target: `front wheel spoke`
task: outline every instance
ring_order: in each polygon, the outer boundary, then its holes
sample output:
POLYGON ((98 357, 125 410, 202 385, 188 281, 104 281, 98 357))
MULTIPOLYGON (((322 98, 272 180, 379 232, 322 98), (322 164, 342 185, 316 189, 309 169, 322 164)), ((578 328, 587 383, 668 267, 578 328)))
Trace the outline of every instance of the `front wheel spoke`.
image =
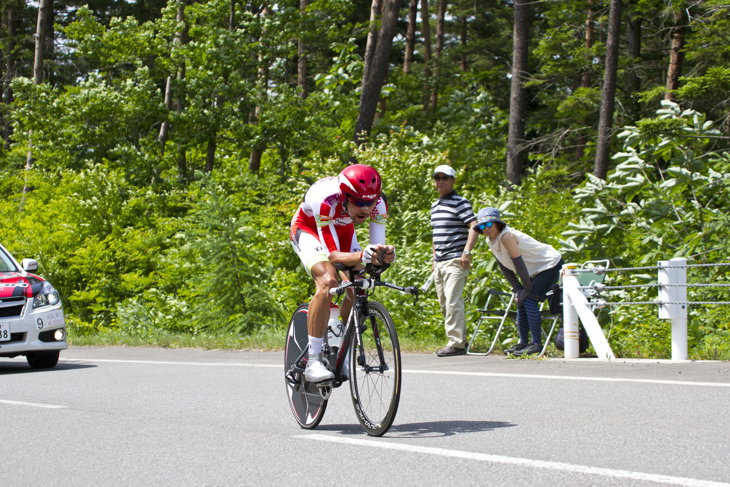
MULTIPOLYGON (((391 378, 383 372, 378 371, 382 368, 388 369, 387 364, 367 367, 373 372, 366 372, 362 382, 364 391, 367 396, 366 399, 365 409, 372 412, 367 416, 374 416, 377 412, 378 418, 371 417, 370 419, 376 419, 380 420, 387 410, 390 402, 389 396, 393 388, 391 378)), ((374 363, 379 363, 378 354, 370 351, 369 355, 374 363)))
MULTIPOLYGON (((383 409, 386 408, 385 402, 384 400, 386 391, 385 388, 385 380, 377 380, 379 381, 372 380, 371 383, 370 393, 371 401, 375 403, 374 408, 378 410, 378 419, 381 419, 383 415, 383 409)), ((383 376, 379 379, 385 379, 383 376)))
POLYGON ((369 380, 367 385, 368 389, 368 410, 378 409, 378 418, 369 418, 372 419, 380 419, 382 411, 382 394, 377 390, 377 386, 373 380, 369 380), (375 399, 380 399, 379 403, 374 404, 375 399))

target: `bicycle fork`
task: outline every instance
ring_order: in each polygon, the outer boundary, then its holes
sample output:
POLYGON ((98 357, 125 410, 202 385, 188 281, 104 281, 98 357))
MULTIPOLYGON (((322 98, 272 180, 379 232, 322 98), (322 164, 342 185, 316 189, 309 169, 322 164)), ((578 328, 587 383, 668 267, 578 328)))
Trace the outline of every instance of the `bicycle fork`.
POLYGON ((366 313, 362 303, 357 303, 356 308, 358 312, 357 316, 362 316, 366 320, 362 323, 356 323, 357 348, 358 352, 357 360, 358 366, 362 368, 366 374, 373 372, 383 373, 389 369, 384 356, 378 327, 376 323, 375 318, 366 313), (375 367, 367 364, 366 354, 364 345, 362 335, 367 329, 367 320, 370 320, 370 327, 373 333, 373 338, 378 355, 379 366, 375 367))

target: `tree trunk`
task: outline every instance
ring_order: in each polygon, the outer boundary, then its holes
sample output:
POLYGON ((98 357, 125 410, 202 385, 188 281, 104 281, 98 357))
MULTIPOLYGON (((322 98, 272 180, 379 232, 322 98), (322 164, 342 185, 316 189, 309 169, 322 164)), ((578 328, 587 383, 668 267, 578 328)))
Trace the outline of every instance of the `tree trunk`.
POLYGON ((515 0, 514 7, 513 54, 513 61, 511 85, 509 127, 507 147, 507 162, 506 175, 508 182, 512 185, 519 185, 522 178, 526 156, 524 140, 526 119, 527 93, 524 85, 528 72, 528 49, 530 20, 530 10, 528 0, 515 0))
MULTIPOLYGON (((256 174, 260 169, 261 160, 263 154, 266 149, 266 142, 260 139, 254 142, 249 155, 249 171, 256 174)), ((262 92, 262 96, 265 101, 268 97, 267 89, 268 81, 268 71, 263 53, 260 53, 257 59, 258 66, 257 84, 262 92)), ((255 106, 250 116, 250 123, 253 125, 259 125, 263 108, 262 104, 255 106)), ((260 14, 262 18, 266 17, 269 11, 268 6, 264 6, 260 14)), ((265 29, 262 33, 262 38, 265 33, 265 29)))
POLYGON ((249 171, 253 173, 258 173, 260 169, 261 162, 263 154, 265 150, 265 145, 259 144, 253 147, 250 153, 249 160, 249 171))
MULTIPOLYGON (((585 31, 584 44, 586 49, 590 51, 594 42, 594 24, 592 2, 589 1, 585 24, 585 31)), ((585 148, 587 141, 587 137, 584 132, 580 132, 576 141, 576 159, 580 161, 585 156, 585 148)), ((591 69, 590 69, 592 60, 590 58, 586 60, 586 66, 582 73, 580 86, 584 88, 589 88, 591 85, 591 69)), ((588 120, 583 120, 584 127, 588 126, 588 120)))
POLYGON ((593 175, 601 179, 605 179, 608 171, 610 143, 613 120, 617 75, 619 41, 621 17, 621 0, 610 0, 609 13, 609 21, 607 39, 604 80, 603 80, 597 144, 593 175))
POLYGON ((236 0, 230 0, 229 6, 229 10, 228 27, 229 31, 233 31, 235 29, 236 21, 235 13, 236 7, 236 0))
MULTIPOLYGON (((178 156, 177 160, 178 174, 178 180, 184 185, 188 180, 188 173, 186 153, 186 149, 182 143, 178 142, 178 156)), ((177 10, 177 21, 183 25, 182 29, 177 38, 178 46, 187 42, 187 31, 188 29, 185 17, 185 7, 188 0, 179 0, 177 10)), ((175 109, 177 114, 182 114, 185 107, 185 101, 183 97, 178 94, 174 99, 175 109)), ((186 76, 186 67, 184 63, 179 68, 177 74, 177 84, 181 86, 186 76)))
MULTIPOLYGON (((184 109, 184 102, 179 96, 173 97, 173 76, 171 75, 166 78, 166 84, 164 98, 165 107, 167 112, 171 112, 174 108, 177 113, 181 113, 184 109)), ((184 26, 176 33, 172 45, 172 51, 179 49, 185 41, 187 27, 185 24, 185 0, 179 0, 177 6, 176 21, 184 26)), ((169 119, 165 119, 161 125, 157 140, 160 144, 160 160, 163 161, 170 130, 170 124, 169 119)), ((185 181, 187 177, 187 167, 185 153, 181 148, 178 148, 178 156, 177 160, 178 172, 178 180, 185 181)), ((185 79, 185 65, 178 67, 175 77, 180 84, 185 79)))
MULTIPOLYGON (((584 45, 588 52, 593 47, 594 39, 594 12, 592 6, 592 2, 589 1, 588 10, 586 15, 584 45)), ((581 87, 587 88, 591 86, 591 72, 590 67, 586 67, 581 76, 581 87)), ((592 62, 589 58, 588 63, 592 62)))
POLYGON ((468 27, 467 17, 461 16, 458 21, 460 28, 460 45, 461 49, 460 56, 460 68, 463 73, 467 72, 468 68, 467 55, 468 27))
MULTIPOLYGON (((158 136, 158 141, 160 144, 161 153, 160 158, 164 158, 166 143, 168 139, 170 122, 169 124, 169 119, 166 119, 162 122, 158 136)), ((170 113, 172 106, 172 76, 168 76, 166 79, 164 98, 164 104, 166 113, 170 113)))
POLYGON ((214 135, 209 138, 207 145, 206 158, 205 173, 209 174, 212 173, 214 166, 216 147, 217 149, 217 143, 215 135, 214 135))
MULTIPOLYGON (((263 154, 266 149, 265 142, 258 140, 254 142, 249 155, 249 171, 253 173, 258 173, 260 166, 263 154)), ((250 123, 253 125, 258 125, 260 121, 262 107, 258 104, 250 114, 250 123)))
POLYGON ((368 70, 371 69, 372 63, 376 48, 378 39, 378 19, 380 19, 382 7, 381 0, 372 0, 369 23, 369 27, 364 56, 363 80, 368 79, 369 75, 368 70))
MULTIPOLYGON (((300 98, 304 99, 308 96, 307 89, 307 70, 308 66, 307 59, 307 52, 305 43, 303 37, 298 38, 297 59, 297 86, 299 90, 299 94, 300 98)), ((300 0, 300 11, 302 18, 304 15, 308 4, 308 0, 300 0)))
POLYGON ((410 73, 411 66, 414 56, 416 23, 418 7, 418 0, 409 0, 408 18, 406 36, 403 70, 404 73, 410 73))
POLYGON ((44 58, 44 72, 43 80, 53 85, 55 70, 48 65, 55 57, 54 21, 54 17, 53 13, 55 9, 54 0, 49 0, 47 7, 47 13, 44 19, 45 25, 44 30, 46 34, 44 41, 45 42, 43 58, 44 58))
POLYGON ((432 112, 437 109, 438 100, 441 56, 444 45, 444 31, 445 17, 447 4, 447 0, 439 0, 438 9, 436 29, 436 46, 433 67, 433 81, 431 87, 429 107, 432 112))
POLYGON ((399 0, 385 0, 381 24, 370 63, 366 63, 364 72, 358 117, 355 127, 354 141, 359 145, 368 137, 371 131, 382 87, 385 81, 388 72, 389 58, 393 38, 396 28, 399 10, 399 0))
POLYGON ((640 105, 637 99, 637 95, 641 90, 641 79, 636 68, 641 65, 641 41, 642 21, 641 17, 630 14, 626 16, 627 22, 626 34, 627 38, 628 54, 631 59, 627 67, 625 80, 626 84, 626 89, 629 96, 628 109, 632 119, 638 119, 640 115, 640 105))
MULTIPOLYGON (((13 100, 13 92, 10 84, 16 75, 15 55, 14 51, 16 43, 15 39, 16 31, 15 8, 17 5, 11 4, 6 7, 5 23, 8 40, 5 52, 5 69, 6 75, 3 79, 2 92, 2 103, 9 107, 13 100)), ((10 146, 10 140, 12 133, 12 125, 9 119, 5 118, 4 114, 10 111, 2 111, 3 116, 0 120, 0 130, 2 134, 3 143, 2 146, 3 150, 8 150, 10 146)))
POLYGON ((33 80, 34 84, 41 84, 44 79, 44 73, 43 68, 46 43, 46 39, 51 36, 47 26, 52 25, 52 21, 49 23, 48 19, 49 15, 52 19, 52 0, 40 0, 38 12, 35 40, 35 48, 33 70, 33 80))
POLYGON ((177 160, 178 176, 178 181, 183 185, 187 183, 188 179, 188 171, 187 164, 186 149, 184 145, 178 144, 177 148, 178 154, 177 160))
MULTIPOLYGON (((43 68, 44 60, 44 51, 46 44, 46 38, 50 36, 52 37, 52 33, 47 31, 48 26, 53 24, 48 22, 48 17, 53 17, 52 4, 52 0, 40 0, 37 18, 35 40, 35 47, 33 69, 33 82, 37 85, 43 83, 44 77, 44 72, 43 68)), ((28 132, 28 150, 26 154, 25 175, 25 180, 23 190, 23 196, 31 191, 29 183, 29 175, 33 165, 33 148, 32 131, 28 132)), ((21 208, 24 204, 24 196, 21 202, 21 208)))
POLYGON ((430 27, 429 0, 421 0, 421 31, 423 36, 424 42, 423 48, 424 52, 424 83, 426 96, 424 96, 424 110, 429 111, 429 99, 428 95, 432 81, 432 51, 430 27))
POLYGON ((673 91, 677 89, 679 85, 679 78, 681 74, 684 57, 683 51, 685 40, 688 20, 685 6, 682 4, 679 11, 674 14, 674 25, 671 31, 671 39, 670 58, 666 81, 665 98, 667 100, 674 101, 674 96, 673 91))

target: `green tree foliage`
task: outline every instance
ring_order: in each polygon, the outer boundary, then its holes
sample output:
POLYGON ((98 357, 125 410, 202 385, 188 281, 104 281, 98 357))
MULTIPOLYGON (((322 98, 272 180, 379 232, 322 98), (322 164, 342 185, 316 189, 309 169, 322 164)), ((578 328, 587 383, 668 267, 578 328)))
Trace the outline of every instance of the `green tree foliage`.
MULTIPOLYGON (((693 110, 683 110, 675 103, 664 101, 655 118, 641 120, 636 126, 626 127, 620 135, 624 149, 613 157, 618 163, 605 182, 589 175, 584 185, 575 191, 575 201, 580 208, 580 218, 564 232, 563 250, 568 257, 577 260, 589 258, 609 258, 616 267, 656 266, 659 261, 677 257, 686 257, 689 264, 727 263, 730 246, 726 238, 730 211, 730 154, 715 147, 719 132, 704 115, 693 110)), ((669 326, 656 319, 656 308, 623 307, 611 313, 612 326, 619 337, 619 353, 632 354, 641 349, 652 349, 652 355, 669 357, 669 326)), ((717 330, 719 336, 727 337, 730 326, 730 312, 703 307, 691 307, 694 344, 710 356, 728 350, 727 343, 719 348, 707 331, 717 330), (713 321, 705 321, 711 315, 713 321)), ((724 266, 690 268, 687 282, 705 284, 728 284, 728 269, 724 266)), ((688 294, 690 301, 727 301, 730 294, 723 288, 690 288, 688 294)), ((626 301, 651 301, 656 299, 656 288, 640 287, 630 292, 622 290, 613 294, 614 299, 626 301)), ((656 283, 656 270, 612 276, 616 285, 656 283)))
MULTIPOLYGON (((403 36, 397 33, 371 137, 359 148, 351 143, 358 108, 370 4, 367 0, 310 0, 302 13, 299 0, 275 3, 206 0, 54 2, 55 44, 46 59, 46 82, 36 85, 31 82, 36 5, 12 0, 1 5, 0 46, 2 77, 0 168, 0 240, 18 256, 39 258, 42 272, 61 290, 73 335, 113 330, 142 338, 159 330, 194 334, 231 333, 250 335, 266 329, 282 333, 292 307, 309 299, 314 288, 288 242, 289 223, 308 186, 321 177, 336 174, 350 160, 371 164, 382 172, 391 210, 388 237, 398 248, 398 260, 387 278, 404 285, 421 285, 431 272, 429 208, 436 195, 430 179, 433 167, 447 162, 458 170, 457 189, 478 207, 499 206, 513 226, 558 247, 561 234, 566 258, 579 261, 606 256, 617 266, 650 265, 676 255, 707 263, 727 260, 728 171, 728 10, 721 0, 691 3, 683 78, 674 95, 679 104, 666 104, 657 116, 652 116, 665 84, 670 16, 679 4, 647 0, 627 3, 627 11, 642 23, 641 56, 630 59, 622 43, 618 77, 638 74, 643 92, 631 92, 620 83, 617 101, 614 167, 606 181, 586 177, 595 136, 607 24, 607 3, 582 0, 533 4, 527 131, 529 166, 520 188, 508 191, 504 179, 510 79, 512 3, 492 0, 449 1, 437 80, 426 79, 423 29, 417 26, 415 59, 410 74, 401 72, 403 36), (308 66, 305 97, 297 85, 298 43, 303 43, 308 66), (251 149, 266 147, 257 174, 247 169, 251 149), (426 111, 423 104, 433 82, 439 85, 438 105, 426 111), (595 42, 585 47, 585 23, 591 8, 595 42), (585 159, 575 157, 579 136, 585 136, 585 159), (163 124, 170 129, 163 148, 160 133, 163 124), (590 84, 581 87, 581 73, 590 73, 590 84), (33 156, 32 169, 26 170, 27 153, 33 156)), ((624 355, 667 355, 667 325, 643 312, 621 307, 601 317, 624 355)), ((430 341, 444 336, 434 296, 427 295, 414 307, 399 293, 381 292, 404 334, 430 341)), ((692 309, 692 346, 698 356, 727 357, 727 313, 721 306, 692 309)), ((505 286, 485 245, 480 242, 467 291, 472 316, 488 288, 505 286)), ((727 268, 714 268, 692 278, 727 282, 727 268)), ((698 299, 728 297, 709 291, 698 299)))

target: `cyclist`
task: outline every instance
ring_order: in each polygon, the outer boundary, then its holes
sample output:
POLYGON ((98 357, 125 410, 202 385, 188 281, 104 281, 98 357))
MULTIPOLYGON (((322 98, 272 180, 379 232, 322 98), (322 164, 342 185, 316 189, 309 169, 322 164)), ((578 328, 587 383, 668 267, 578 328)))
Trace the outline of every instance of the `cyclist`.
MULTIPOLYGON (((304 200, 292 219, 290 237, 292 245, 305 268, 315 282, 316 290, 309 304, 307 319, 308 335, 308 360, 304 375, 307 381, 315 383, 333 379, 334 375, 322 362, 323 338, 326 332, 330 305, 333 298, 329 291, 338 285, 336 263, 352 266, 370 263, 377 265, 392 263, 395 259, 395 248, 385 244, 385 225, 388 209, 387 201, 381 193, 382 180, 375 168, 360 163, 346 167, 337 177, 326 177, 313 184, 306 193, 304 200), (354 224, 361 224, 369 220, 369 244, 363 250, 357 240, 354 224)), ((353 296, 348 292, 341 308, 342 319, 346 319, 352 306, 353 296)))

